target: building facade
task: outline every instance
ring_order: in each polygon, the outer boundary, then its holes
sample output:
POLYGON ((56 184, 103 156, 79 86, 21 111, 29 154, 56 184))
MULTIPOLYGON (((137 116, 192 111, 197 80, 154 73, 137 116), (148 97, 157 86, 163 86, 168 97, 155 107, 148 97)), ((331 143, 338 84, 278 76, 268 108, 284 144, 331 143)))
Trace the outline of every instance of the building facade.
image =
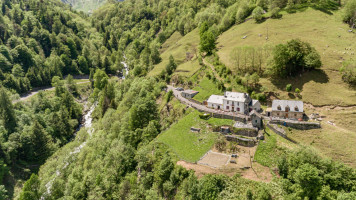
POLYGON ((271 112, 270 116, 278 118, 291 119, 303 119, 304 113, 303 106, 303 102, 301 101, 280 100, 274 100, 273 99, 271 112))
POLYGON ((227 111, 236 112, 243 114, 247 114, 253 110, 259 111, 260 109, 260 103, 256 100, 252 100, 248 94, 244 93, 230 92, 226 91, 223 96, 217 95, 211 95, 207 102, 209 108, 220 109, 227 111))

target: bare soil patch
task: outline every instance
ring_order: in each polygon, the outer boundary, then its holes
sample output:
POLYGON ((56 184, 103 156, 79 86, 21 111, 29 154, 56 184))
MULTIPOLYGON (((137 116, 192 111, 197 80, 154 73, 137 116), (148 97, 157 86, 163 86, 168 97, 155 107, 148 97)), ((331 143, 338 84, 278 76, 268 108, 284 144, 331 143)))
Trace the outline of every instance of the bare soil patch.
POLYGON ((206 165, 215 168, 219 168, 224 166, 227 165, 230 160, 230 155, 225 154, 221 153, 213 152, 214 151, 210 151, 202 157, 198 162, 198 164, 202 165, 206 165))

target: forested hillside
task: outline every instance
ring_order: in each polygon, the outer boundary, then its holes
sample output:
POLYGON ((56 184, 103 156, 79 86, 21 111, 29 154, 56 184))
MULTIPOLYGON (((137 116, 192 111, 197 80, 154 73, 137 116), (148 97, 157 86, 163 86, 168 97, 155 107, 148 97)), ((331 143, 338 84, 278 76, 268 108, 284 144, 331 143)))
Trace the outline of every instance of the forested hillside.
MULTIPOLYGON (((122 2, 110 1, 89 15, 75 10, 81 1, 73 1, 72 7, 56 0, 3 0, 1 4, 0 33, 0 184, 0 199, 228 199, 356 199, 356 170, 335 157, 331 159, 313 146, 314 140, 304 143, 281 142, 269 129, 263 130, 267 140, 261 141, 253 161, 249 160, 267 171, 271 178, 265 181, 258 177, 259 171, 252 172, 259 178, 253 179, 244 175, 247 169, 234 169, 235 171, 216 171, 201 176, 197 172, 177 164, 177 161, 192 161, 204 155, 207 150, 214 148, 239 149, 238 145, 221 139, 220 134, 212 131, 216 124, 233 123, 227 120, 218 121, 202 119, 201 114, 176 99, 172 91, 167 91, 167 85, 173 84, 200 91, 195 100, 202 102, 212 94, 222 94, 225 90, 244 92, 261 101, 265 108, 270 100, 279 95, 270 90, 272 83, 281 90, 278 84, 288 82, 282 90, 287 90, 286 98, 303 99, 303 92, 287 81, 322 73, 325 61, 319 47, 304 38, 295 37, 264 46, 259 44, 248 46, 242 42, 257 43, 257 39, 249 40, 251 28, 239 29, 240 25, 259 27, 273 19, 283 20, 283 16, 302 13, 309 9, 332 16, 339 16, 337 23, 352 29, 336 37, 344 41, 344 35, 352 33, 355 21, 356 0, 344 2, 331 0, 292 1, 282 0, 272 1, 262 0, 127 0, 122 2), (21 101, 18 96, 42 86, 52 86, 53 90, 40 92, 26 101, 21 101), (204 132, 200 135, 187 131, 192 126, 200 126, 204 132), (82 83, 74 79, 72 75, 90 75, 82 83), (85 113, 90 114, 90 126, 79 126, 86 118, 85 113)), ((351 53, 348 61, 336 67, 335 77, 353 83, 354 67, 351 53)), ((353 139, 350 122, 345 129, 353 139)), ((348 112, 346 122, 351 121, 353 114, 348 112)), ((269 35, 256 34, 260 38, 269 39, 269 35)), ((299 132, 287 129, 292 136, 299 132)), ((344 90, 353 93, 354 89, 348 88, 344 90)))

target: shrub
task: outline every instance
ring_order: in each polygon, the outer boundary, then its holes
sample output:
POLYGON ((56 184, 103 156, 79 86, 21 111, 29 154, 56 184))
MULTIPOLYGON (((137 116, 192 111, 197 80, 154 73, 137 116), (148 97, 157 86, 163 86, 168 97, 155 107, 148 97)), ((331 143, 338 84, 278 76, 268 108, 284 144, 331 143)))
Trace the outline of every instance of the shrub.
POLYGON ((299 94, 300 93, 300 89, 298 88, 296 88, 295 91, 295 93, 299 94))
POLYGON ((250 7, 249 7, 247 2, 243 1, 239 7, 239 8, 236 14, 236 23, 242 23, 245 19, 247 17, 250 15, 251 11, 250 7))
POLYGON ((280 9, 279 7, 276 7, 272 9, 271 12, 271 18, 276 19, 280 18, 283 16, 279 13, 280 9))
POLYGON ((205 114, 200 114, 199 117, 201 119, 207 120, 212 116, 209 114, 203 113, 205 114))
POLYGON ((292 85, 291 84, 287 84, 286 89, 287 92, 291 92, 292 90, 292 85))
POLYGON ((356 62, 354 61, 347 61, 345 62, 344 62, 342 67, 341 67, 340 71, 342 75, 342 80, 345 82, 350 84, 351 85, 356 85, 356 62))
POLYGON ((259 23, 260 22, 263 20, 263 16, 264 12, 262 8, 258 6, 252 11, 252 17, 254 18, 255 22, 259 23))

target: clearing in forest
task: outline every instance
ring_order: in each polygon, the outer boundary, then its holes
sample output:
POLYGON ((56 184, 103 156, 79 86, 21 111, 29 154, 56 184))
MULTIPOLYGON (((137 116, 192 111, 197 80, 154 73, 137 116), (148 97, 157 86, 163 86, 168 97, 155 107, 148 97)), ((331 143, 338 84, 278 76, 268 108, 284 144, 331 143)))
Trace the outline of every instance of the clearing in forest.
POLYGON ((189 77, 195 73, 200 67, 197 56, 199 51, 199 40, 200 42, 199 34, 199 30, 195 29, 189 33, 184 36, 182 36, 179 32, 175 32, 162 46, 161 50, 160 50, 162 61, 158 64, 154 66, 153 70, 149 72, 148 76, 153 76, 157 75, 163 71, 168 63, 170 55, 174 56, 175 61, 178 66, 175 73, 184 76, 189 77))

